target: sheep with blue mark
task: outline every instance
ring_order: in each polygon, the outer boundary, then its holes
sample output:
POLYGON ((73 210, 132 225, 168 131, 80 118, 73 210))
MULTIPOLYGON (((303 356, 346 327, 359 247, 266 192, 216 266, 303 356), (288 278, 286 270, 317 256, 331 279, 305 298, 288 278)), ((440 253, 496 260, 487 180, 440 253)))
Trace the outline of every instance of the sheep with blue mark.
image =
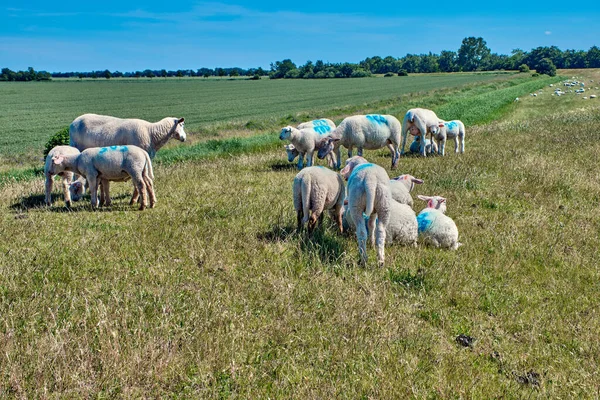
POLYGON ((371 244, 376 246, 379 266, 384 265, 385 259, 384 247, 386 238, 386 227, 390 218, 390 204, 392 200, 389 185, 389 177, 385 169, 375 164, 370 163, 361 156, 355 156, 348 159, 345 166, 341 171, 342 176, 348 180, 347 190, 348 208, 351 218, 355 221, 361 221, 364 214, 368 220, 368 227, 361 223, 356 225, 356 233, 361 261, 365 265, 368 259, 366 248, 367 236, 370 237, 371 244))
POLYGON ((400 154, 403 155, 409 131, 411 135, 420 137, 420 155, 426 157, 426 152, 425 148, 426 144, 426 137, 429 126, 440 125, 440 120, 435 113, 431 110, 420 108, 414 108, 408 110, 404 117, 401 130, 402 138, 402 145, 400 154))
POLYGON ((446 210, 446 198, 438 196, 427 196, 419 195, 418 198, 427 202, 427 207, 421 211, 417 217, 418 228, 418 232, 424 243, 439 248, 446 248, 454 250, 458 249, 462 244, 458 242, 458 230, 454 221, 445 214, 446 210))
POLYGON ((386 147, 390 150, 392 161, 392 169, 397 168, 398 156, 398 148, 400 141, 401 125, 397 118, 392 115, 368 114, 370 115, 356 115, 345 118, 334 131, 329 138, 323 139, 323 142, 319 145, 318 158, 322 159, 327 155, 334 152, 336 160, 336 168, 340 169, 341 163, 340 145, 348 148, 348 157, 352 158, 352 151, 355 146, 358 150, 358 155, 362 157, 364 149, 374 150, 386 147))
POLYGON ((445 147, 447 139, 453 139, 455 143, 455 153, 464 153, 465 127, 463 122, 459 120, 445 121, 440 119, 440 124, 436 124, 428 128, 429 129, 433 138, 437 142, 438 154, 445 155, 445 147))
POLYGON ((59 175, 62 179, 64 200, 67 207, 71 207, 71 200, 75 201, 79 199, 72 199, 71 193, 68 189, 73 178, 73 172, 65 171, 56 172, 52 170, 52 160, 54 156, 63 155, 79 155, 81 151, 71 146, 56 146, 50 150, 45 160, 44 172, 45 180, 45 204, 51 207, 52 203, 51 195, 54 176, 59 175))
POLYGON ((332 218, 338 225, 340 232, 343 232, 342 219, 342 212, 345 195, 345 186, 341 175, 331 170, 321 166, 312 166, 303 169, 295 176, 293 184, 293 197, 294 207, 297 213, 297 226, 299 231, 304 224, 308 223, 308 232, 312 233, 318 222, 322 221, 323 210, 329 210, 332 218))
POLYGON ((136 189, 130 203, 131 205, 137 200, 137 196, 141 195, 140 210, 145 209, 148 196, 151 209, 155 205, 156 199, 153 187, 153 173, 151 160, 147 152, 136 146, 124 146, 97 147, 84 150, 81 154, 66 155, 61 154, 53 156, 51 160, 50 173, 56 174, 66 171, 78 174, 86 178, 90 189, 92 207, 95 208, 99 205, 97 196, 98 184, 102 183, 104 196, 108 197, 108 181, 124 181, 131 178, 136 189))
POLYGON ((326 118, 321 118, 323 119, 319 119, 308 121, 300 124, 295 128, 300 129, 312 128, 318 133, 326 133, 330 131, 335 129, 336 127, 335 123, 331 120, 326 118))
POLYGON ((411 207, 413 206, 413 201, 412 197, 410 193, 414 188, 416 184, 422 184, 424 181, 409 174, 403 174, 390 180, 390 189, 392 197, 394 200, 402 204, 405 204, 411 207))
POLYGON ((291 126, 283 127, 279 136, 280 140, 289 140, 294 147, 290 148, 286 146, 286 150, 288 153, 288 160, 293 161, 295 157, 292 157, 294 150, 298 152, 298 169, 302 169, 304 166, 304 157, 306 154, 306 166, 312 166, 313 162, 314 153, 317 149, 319 144, 323 138, 330 136, 332 131, 330 127, 326 126, 320 127, 319 132, 312 128, 308 128, 298 129, 291 126))

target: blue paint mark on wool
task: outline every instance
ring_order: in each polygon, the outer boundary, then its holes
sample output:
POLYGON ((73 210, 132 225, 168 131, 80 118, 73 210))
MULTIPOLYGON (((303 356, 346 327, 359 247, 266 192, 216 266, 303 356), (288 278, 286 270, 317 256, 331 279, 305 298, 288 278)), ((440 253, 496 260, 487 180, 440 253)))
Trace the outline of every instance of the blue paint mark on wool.
POLYGON ((420 213, 417 217, 418 227, 418 233, 422 233, 428 230, 430 227, 433 221, 432 216, 429 211, 425 211, 420 213))
POLYGON ((372 122, 378 124, 387 124, 387 122, 386 118, 382 115, 372 114, 368 114, 370 115, 366 115, 366 118, 372 122))
POLYGON ((122 152, 126 152, 128 151, 128 147, 126 146, 118 146, 114 145, 116 146, 104 147, 103 147, 99 150, 99 154, 103 154, 110 150, 113 151, 114 151, 118 150, 122 152))
POLYGON ((313 120, 313 126, 329 126, 327 122, 327 121, 320 119, 322 120, 313 120))
POLYGON ((452 130, 458 126, 458 124, 456 122, 452 121, 445 123, 447 129, 452 130))
POLYGON ((319 133, 321 135, 328 133, 331 129, 329 126, 314 126, 313 128, 315 132, 319 133))
POLYGON ((353 169, 351 174, 348 180, 348 186, 350 186, 351 185, 353 180, 356 176, 357 173, 362 170, 373 167, 375 165, 371 163, 365 163, 357 166, 353 169))

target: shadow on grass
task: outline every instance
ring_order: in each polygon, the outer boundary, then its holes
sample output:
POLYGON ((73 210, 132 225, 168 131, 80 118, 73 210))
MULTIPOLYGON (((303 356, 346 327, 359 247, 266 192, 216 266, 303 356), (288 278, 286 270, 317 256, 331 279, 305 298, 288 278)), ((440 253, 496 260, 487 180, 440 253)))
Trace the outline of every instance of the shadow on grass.
MULTIPOLYGON (((74 207, 67 207, 64 201, 63 195, 53 196, 52 202, 53 206, 47 207, 45 204, 45 194, 36 194, 25 197, 22 197, 19 202, 15 203, 10 206, 10 209, 18 213, 26 212, 32 209, 37 209, 44 208, 48 211, 53 212, 76 212, 91 211, 90 200, 89 194, 83 197, 77 202, 73 202, 74 207)), ((130 200, 131 196, 127 194, 121 194, 115 197, 111 197, 112 203, 111 207, 100 207, 98 211, 110 211, 113 207, 117 207, 121 208, 122 205, 126 205, 129 207, 128 201, 122 203, 122 199, 130 200)))
POLYGON ((343 242, 339 240, 340 235, 336 236, 325 229, 325 226, 322 224, 310 235, 304 230, 300 246, 301 250, 308 255, 312 255, 319 259, 324 264, 338 264, 346 250, 343 242))
POLYGON ((271 242, 276 243, 274 242, 286 241, 290 237, 296 234, 296 230, 294 226, 289 225, 285 226, 281 226, 277 225, 270 230, 266 232, 260 233, 257 234, 257 239, 262 241, 271 242))
POLYGON ((283 171, 293 171, 297 169, 297 164, 292 162, 292 163, 281 161, 275 163, 271 165, 271 170, 276 172, 283 171))

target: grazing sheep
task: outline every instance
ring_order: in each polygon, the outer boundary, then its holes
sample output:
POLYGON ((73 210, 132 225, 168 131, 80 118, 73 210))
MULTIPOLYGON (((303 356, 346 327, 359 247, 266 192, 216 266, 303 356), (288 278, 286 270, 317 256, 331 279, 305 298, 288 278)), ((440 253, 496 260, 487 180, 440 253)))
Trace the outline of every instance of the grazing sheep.
POLYGON ((331 217, 336 221, 341 232, 343 232, 342 219, 342 211, 345 194, 345 187, 343 179, 338 173, 321 166, 308 167, 299 172, 294 179, 293 186, 293 195, 294 207, 297 213, 297 222, 298 230, 300 230, 304 224, 308 222, 308 230, 311 234, 318 221, 322 220, 322 214, 325 209, 330 210, 331 217))
POLYGON ((167 143, 169 139, 174 138, 182 142, 186 140, 186 134, 184 130, 184 118, 167 117, 157 122, 152 123, 139 119, 124 119, 108 116, 93 114, 84 114, 75 119, 69 127, 70 145, 82 151, 88 148, 121 145, 134 145, 144 150, 153 158, 158 150, 167 143))
POLYGON ((358 155, 362 157, 363 149, 379 149, 387 146, 391 153, 392 161, 392 168, 396 168, 398 160, 398 149, 400 138, 401 125, 397 118, 391 115, 387 115, 370 114, 368 115, 357 115, 345 118, 333 132, 330 137, 323 140, 319 147, 318 154, 318 158, 322 159, 328 154, 334 151, 336 160, 336 168, 340 169, 341 163, 340 145, 348 148, 348 157, 352 158, 352 150, 355 146, 358 150, 358 155))
POLYGON ((52 158, 59 155, 79 155, 80 151, 74 147, 68 146, 57 146, 52 148, 46 157, 44 169, 45 183, 45 204, 51 207, 52 203, 51 195, 53 183, 53 177, 58 174, 62 179, 63 193, 66 206, 71 208, 71 195, 69 189, 69 185, 73 178, 73 173, 68 171, 53 172, 52 167, 52 158))
POLYGON ((78 201, 82 198, 85 193, 85 187, 86 181, 84 177, 80 176, 79 176, 77 180, 73 181, 69 186, 69 190, 71 197, 72 201, 78 201))
MULTIPOLYGON (((420 136, 415 136, 414 139, 409 148, 409 152, 412 153, 420 153, 420 136)), ((433 153, 437 153, 438 149, 437 144, 429 139, 425 139, 426 145, 426 153, 429 154, 433 153)))
POLYGON ((93 209, 99 205, 97 195, 99 180, 102 184, 104 196, 107 196, 108 188, 108 181, 123 181, 131 178, 137 190, 131 200, 130 205, 135 202, 138 194, 141 195, 140 210, 145 208, 147 198, 146 190, 150 198, 150 208, 154 207, 156 200, 153 188, 153 173, 151 160, 147 152, 136 146, 115 146, 87 149, 79 154, 67 155, 58 154, 51 158, 50 173, 57 174, 64 171, 76 173, 85 177, 89 185, 91 196, 91 202, 93 209))
POLYGON ((455 153, 458 153, 460 148, 460 154, 464 153, 465 128, 463 123, 459 120, 446 121, 440 120, 441 124, 436 124, 430 128, 431 135, 436 140, 438 149, 438 154, 445 155, 445 145, 447 139, 454 139, 455 145, 455 153))
POLYGON ((421 211, 417 217, 419 235, 422 237, 425 243, 437 247, 448 248, 454 250, 458 249, 462 244, 458 242, 458 230, 453 220, 449 217, 445 215, 446 209, 446 199, 439 196, 425 196, 419 195, 418 198, 427 202, 427 207, 421 211))
MULTIPOLYGON (((296 157, 298 157, 300 153, 299 152, 292 143, 284 146, 285 149, 287 154, 288 160, 290 163, 294 161, 296 157)), ((328 155, 328 165, 330 168, 334 168, 335 164, 334 156, 333 152, 328 155)))
POLYGON ((401 154, 404 154, 404 152, 407 136, 407 131, 410 131, 411 135, 415 136, 420 135, 420 152, 421 156, 426 156, 425 146, 426 142, 425 140, 428 128, 437 125, 441 125, 440 120, 435 113, 431 110, 419 108, 414 108, 407 111, 403 120, 402 127, 402 143, 401 154))
POLYGON ((379 265, 383 265, 385 261, 384 246, 386 238, 386 227, 390 218, 390 209, 391 195, 389 185, 389 178, 385 170, 380 166, 369 163, 362 156, 356 156, 348 159, 341 173, 348 182, 347 190, 348 194, 348 207, 351 218, 355 221, 361 221, 364 213, 368 221, 367 226, 359 222, 356 227, 356 233, 362 263, 367 263, 366 240, 369 235, 371 243, 377 247, 377 254, 379 265))
POLYGON ((296 128, 300 130, 308 128, 311 129, 320 134, 328 133, 336 128, 335 124, 331 119, 322 118, 324 119, 319 119, 306 122, 299 124, 296 128))
MULTIPOLYGON (((312 128, 305 128, 300 130, 291 126, 282 128, 279 138, 282 140, 289 140, 299 154, 298 169, 302 169, 304 166, 304 156, 306 153, 307 161, 306 166, 312 166, 313 162, 314 151, 317 150, 318 145, 323 138, 329 136, 331 131, 323 133, 319 133, 312 128)), ((291 154, 288 152, 288 161, 291 154)))
POLYGON ((402 204, 406 204, 412 207, 413 205, 413 200, 410 193, 414 188, 414 184, 422 184, 424 181, 413 176, 408 174, 404 174, 390 180, 390 188, 392 199, 402 204))

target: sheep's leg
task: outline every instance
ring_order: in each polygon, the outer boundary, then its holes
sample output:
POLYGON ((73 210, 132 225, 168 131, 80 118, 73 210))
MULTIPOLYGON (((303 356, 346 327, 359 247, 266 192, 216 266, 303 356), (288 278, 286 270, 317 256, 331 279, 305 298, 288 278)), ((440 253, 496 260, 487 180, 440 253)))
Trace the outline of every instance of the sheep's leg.
POLYGON ((303 222, 302 224, 303 217, 303 213, 302 209, 298 209, 300 210, 297 210, 297 229, 299 232, 302 228, 303 222))
POLYGON ((108 180, 104 179, 103 178, 100 182, 100 205, 103 206, 109 206, 111 205, 110 192, 110 184, 108 180))
POLYGON ((98 202, 98 182, 97 177, 96 175, 88 174, 87 179, 89 187, 91 199, 91 205, 93 209, 97 208, 99 203, 98 202))
POLYGON ((132 205, 138 202, 140 195, 138 190, 137 187, 136 188, 134 184, 134 190, 132 196, 132 197, 129 204, 132 205))
POLYGON ((335 221, 337 224, 341 234, 342 232, 343 234, 343 224, 342 220, 343 216, 343 207, 340 205, 336 205, 333 214, 335 221))
POLYGON ((371 246, 375 247, 375 227, 377 219, 377 214, 372 214, 372 215, 368 217, 367 221, 363 221, 367 224, 367 229, 369 240, 371 246))
POLYGON ((313 210, 309 219, 308 224, 308 230, 309 234, 312 234, 314 230, 317 225, 317 223, 322 221, 322 212, 316 211, 318 210, 313 210))
POLYGON ((314 152, 310 151, 306 153, 307 161, 307 162, 306 166, 309 167, 313 165, 313 160, 314 152))
POLYGON ((380 218, 376 225, 376 240, 377 254, 379 266, 383 266, 385 261, 384 247, 386 238, 386 225, 387 221, 380 218))
POLYGON ((348 158, 351 158, 352 156, 352 146, 348 147, 348 153, 347 151, 348 158))
POLYGON ((454 140, 455 144, 455 153, 458 153, 459 151, 459 140, 460 140, 459 136, 455 136, 454 140))
POLYGON ((151 178, 147 176, 143 177, 146 187, 149 196, 150 208, 154 208, 154 207, 156 203, 156 197, 153 185, 153 182, 151 178))
POLYGON ((463 154, 464 152, 464 145, 465 147, 464 139, 465 141, 464 135, 459 137, 460 147, 460 153, 463 154))
POLYGON ((141 176, 135 175, 137 176, 132 176, 132 178, 133 182, 139 193, 141 198, 139 210, 141 211, 145 209, 147 201, 147 195, 144 181, 142 176, 141 176))
POLYGON ((442 155, 443 157, 445 154, 445 150, 446 138, 442 138, 439 144, 438 145, 438 154, 442 155))
POLYGON ((336 169, 339 170, 341 167, 341 150, 339 146, 338 147, 334 149, 335 153, 335 157, 336 157, 335 161, 336 165, 336 169))
POLYGON ((301 170, 303 168, 304 164, 304 153, 299 153, 299 158, 297 166, 298 170, 301 170))
POLYGON ((361 156, 362 158, 363 154, 363 148, 361 147, 359 147, 357 152, 358 156, 361 156))
POLYGON ((51 195, 53 183, 53 177, 50 173, 46 174, 45 191, 45 204, 49 206, 53 205, 52 204, 51 195))
POLYGON ((397 157, 397 152, 392 143, 388 142, 387 145, 387 146, 391 153, 392 163, 392 164, 391 168, 394 169, 397 167, 398 158, 397 157))
POLYGON ((361 261, 362 264, 366 264, 368 260, 368 257, 366 249, 367 235, 368 235, 366 226, 365 225, 363 217, 363 210, 359 208, 355 207, 350 207, 350 213, 351 217, 356 223, 356 233, 361 261))

